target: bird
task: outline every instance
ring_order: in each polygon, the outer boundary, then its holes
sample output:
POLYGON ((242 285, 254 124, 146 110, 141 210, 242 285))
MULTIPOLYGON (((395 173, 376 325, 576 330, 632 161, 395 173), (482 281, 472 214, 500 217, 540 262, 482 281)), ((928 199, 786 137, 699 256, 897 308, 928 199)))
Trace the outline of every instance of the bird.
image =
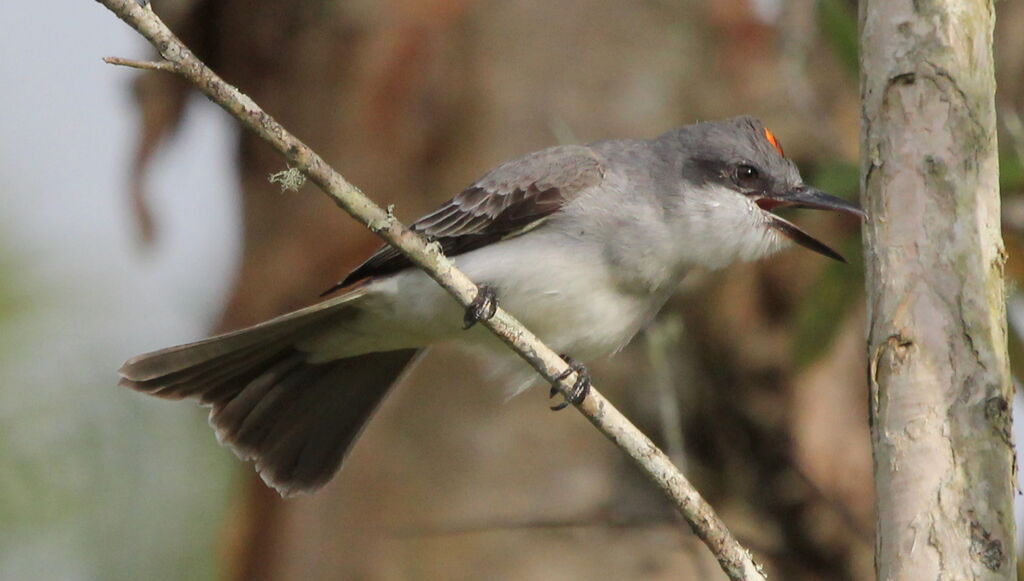
POLYGON ((323 301, 235 332, 132 357, 119 369, 121 385, 162 398, 194 400, 211 407, 209 420, 220 442, 254 465, 263 480, 285 497, 318 490, 335 476, 365 425, 388 392, 429 346, 453 340, 517 360, 508 348, 475 322, 492 315, 498 302, 580 372, 577 384, 565 399, 574 404, 586 397, 590 379, 584 363, 619 351, 656 315, 688 272, 768 257, 793 243, 840 262, 844 257, 772 211, 784 207, 828 210, 866 218, 859 206, 805 184, 795 163, 785 155, 778 138, 756 117, 743 116, 682 126, 651 139, 621 139, 550 147, 499 164, 437 209, 411 224, 411 229, 435 244, 481 288, 476 301, 466 310, 394 247, 385 245, 324 294, 323 301))

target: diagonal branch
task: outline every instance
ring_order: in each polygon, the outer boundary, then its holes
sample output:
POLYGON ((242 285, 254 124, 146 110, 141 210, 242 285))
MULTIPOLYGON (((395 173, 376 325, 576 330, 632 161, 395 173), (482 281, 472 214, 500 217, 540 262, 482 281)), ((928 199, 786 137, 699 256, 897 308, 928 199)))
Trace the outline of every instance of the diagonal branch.
MULTIPOLYGON (((142 68, 164 70, 179 74, 285 156, 291 167, 298 169, 331 196, 335 203, 372 231, 397 248, 453 296, 462 306, 469 306, 477 296, 478 287, 432 244, 404 226, 388 212, 378 206, 327 164, 320 156, 290 133, 248 97, 225 82, 195 56, 166 26, 148 6, 144 7, 135 0, 97 0, 146 38, 165 60, 154 63, 108 58, 109 63, 142 68)), ((709 505, 659 448, 616 409, 594 388, 577 407, 599 430, 625 452, 669 498, 698 535, 711 550, 730 579, 735 581, 764 580, 765 576, 748 551, 742 547, 709 505)), ((482 322, 564 394, 571 392, 577 373, 567 369, 566 362, 507 312, 499 308, 493 317, 482 322)))

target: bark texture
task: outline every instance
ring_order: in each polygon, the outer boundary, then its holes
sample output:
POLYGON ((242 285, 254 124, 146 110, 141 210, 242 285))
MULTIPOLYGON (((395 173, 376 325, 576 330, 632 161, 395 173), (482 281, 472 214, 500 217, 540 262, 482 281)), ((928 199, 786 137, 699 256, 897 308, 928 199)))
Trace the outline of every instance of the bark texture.
POLYGON ((870 407, 877 496, 876 567, 879 580, 1008 579, 1016 578, 1012 502, 1014 490, 1013 446, 1010 435, 1012 390, 1007 357, 1003 278, 1004 253, 1000 233, 993 49, 994 6, 990 0, 878 1, 861 2, 862 179, 865 207, 871 217, 864 230, 868 294, 870 407))

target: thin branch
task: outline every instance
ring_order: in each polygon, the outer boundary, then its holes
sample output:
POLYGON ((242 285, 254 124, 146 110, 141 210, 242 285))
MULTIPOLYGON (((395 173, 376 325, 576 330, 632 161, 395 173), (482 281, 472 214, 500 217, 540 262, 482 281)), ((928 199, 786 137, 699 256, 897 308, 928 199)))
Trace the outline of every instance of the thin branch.
POLYGON ((685 467, 685 450, 684 433, 680 408, 680 400, 676 388, 678 379, 687 376, 674 367, 669 352, 678 351, 684 331, 681 316, 673 316, 654 323, 645 333, 647 357, 651 370, 650 380, 658 407, 662 437, 667 453, 677 467, 685 467))
POLYGON ((109 64, 144 70, 151 70, 171 72, 176 72, 174 64, 167 61, 142 61, 117 57, 104 57, 103 61, 109 64))
MULTIPOLYGON (((285 129, 248 97, 226 83, 195 56, 166 26, 149 7, 142 7, 134 0, 97 0, 146 38, 169 64, 168 68, 179 74, 285 156, 291 167, 297 168, 332 197, 336 204, 400 251, 445 289, 463 306, 468 306, 476 297, 479 288, 433 245, 408 229, 333 169, 317 154, 285 129)), ((765 576, 748 551, 740 545, 711 507, 663 453, 593 387, 588 395, 577 407, 591 422, 628 455, 669 498, 716 557, 726 574, 734 581, 765 580, 765 576)), ((565 361, 504 310, 499 308, 492 319, 481 321, 564 394, 571 389, 577 375, 572 371, 561 380, 557 379, 567 368, 565 361)))

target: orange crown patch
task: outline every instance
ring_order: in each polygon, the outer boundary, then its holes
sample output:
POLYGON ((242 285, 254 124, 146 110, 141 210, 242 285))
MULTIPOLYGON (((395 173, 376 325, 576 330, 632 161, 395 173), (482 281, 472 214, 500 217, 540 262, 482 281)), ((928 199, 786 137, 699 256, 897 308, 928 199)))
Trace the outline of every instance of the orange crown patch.
POLYGON ((765 128, 764 132, 765 136, 768 141, 781 156, 785 157, 783 149, 779 141, 776 137, 769 129, 765 128))

